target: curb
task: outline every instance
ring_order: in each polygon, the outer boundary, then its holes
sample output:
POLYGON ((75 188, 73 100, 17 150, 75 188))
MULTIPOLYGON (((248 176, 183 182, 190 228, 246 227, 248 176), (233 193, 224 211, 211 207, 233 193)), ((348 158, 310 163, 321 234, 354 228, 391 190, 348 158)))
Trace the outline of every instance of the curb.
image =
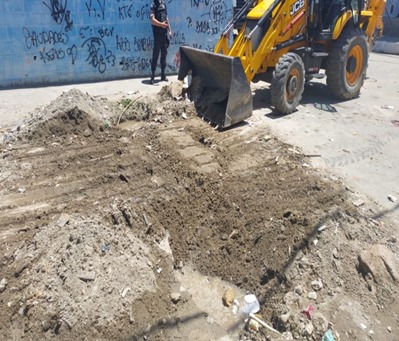
POLYGON ((376 41, 373 50, 373 52, 377 52, 382 53, 399 55, 399 38, 397 37, 382 37, 376 41))

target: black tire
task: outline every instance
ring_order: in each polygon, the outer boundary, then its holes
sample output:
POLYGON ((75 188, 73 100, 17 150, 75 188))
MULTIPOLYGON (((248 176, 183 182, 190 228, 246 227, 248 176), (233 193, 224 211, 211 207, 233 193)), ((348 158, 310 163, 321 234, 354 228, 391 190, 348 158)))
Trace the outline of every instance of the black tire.
POLYGON ((332 43, 326 67, 327 85, 335 97, 342 100, 348 100, 358 96, 365 80, 368 62, 369 48, 366 37, 360 28, 348 27, 343 31, 338 39, 332 43))
POLYGON ((301 100, 304 89, 305 79, 305 71, 304 64, 300 56, 295 53, 289 52, 281 57, 276 65, 270 89, 271 91, 271 97, 272 103, 276 110, 284 114, 292 113, 296 108, 301 100))

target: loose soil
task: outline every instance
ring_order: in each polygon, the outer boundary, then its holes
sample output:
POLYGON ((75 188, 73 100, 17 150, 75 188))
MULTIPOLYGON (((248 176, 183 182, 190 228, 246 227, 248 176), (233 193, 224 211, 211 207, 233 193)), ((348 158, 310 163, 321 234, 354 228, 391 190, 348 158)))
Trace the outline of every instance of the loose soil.
MULTIPOLYGON (((377 208, 368 203, 359 203, 349 187, 337 178, 313 168, 310 159, 295 148, 271 136, 265 124, 245 123, 224 131, 218 131, 198 117, 192 104, 180 96, 173 85, 162 88, 157 97, 122 98, 118 103, 73 90, 65 93, 47 107, 39 108, 17 129, 3 133, 0 169, 0 309, 0 339, 5 340, 176 340, 321 340, 331 321, 335 340, 396 340, 399 330, 398 273, 399 253, 397 224, 377 215, 377 208), (236 326, 226 330, 211 318, 211 312, 198 309, 193 292, 184 288, 177 279, 193 270, 205 279, 218 278, 243 293, 255 294, 261 305, 259 316, 280 332, 280 336, 264 328, 257 332, 249 331, 238 312, 236 326), (308 316, 303 311, 312 306, 315 311, 308 316)), ((224 307, 226 315, 231 314, 232 307, 224 307)))

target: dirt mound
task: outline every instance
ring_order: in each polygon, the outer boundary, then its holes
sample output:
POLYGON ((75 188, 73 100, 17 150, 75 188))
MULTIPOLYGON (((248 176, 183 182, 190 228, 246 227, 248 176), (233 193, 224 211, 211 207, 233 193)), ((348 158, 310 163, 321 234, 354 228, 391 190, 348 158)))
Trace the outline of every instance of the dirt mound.
POLYGON ((73 89, 64 93, 47 106, 41 108, 37 108, 31 115, 30 119, 25 120, 18 133, 18 139, 38 141, 50 138, 65 140, 74 135, 89 137, 109 127, 113 115, 114 105, 105 99, 99 98, 94 98, 76 89, 73 89))
MULTIPOLYGON (((359 271, 359 257, 375 239, 396 253, 398 246, 381 221, 368 218, 373 213, 365 203, 360 210, 352 201, 351 192, 338 180, 317 172, 301 152, 273 137, 265 126, 247 125, 219 132, 191 114, 192 105, 174 97, 173 88, 164 88, 157 98, 122 99, 109 122, 133 119, 137 121, 104 130, 87 138, 80 128, 102 124, 98 111, 102 104, 77 92, 73 97, 90 103, 73 104, 66 94, 46 108, 45 113, 20 130, 30 129, 30 140, 8 146, 2 151, 5 176, 0 176, 0 243, 0 308, 4 313, 0 319, 0 338, 115 340, 164 340, 173 339, 196 340, 222 340, 218 333, 222 327, 195 305, 191 296, 176 280, 176 274, 191 268, 206 276, 221 278, 245 293, 255 294, 260 301, 262 318, 292 339, 320 340, 329 320, 333 323, 335 340, 364 339, 373 334, 388 341, 395 340, 397 321, 394 315, 398 286, 387 276, 376 282, 372 275, 385 270, 381 261, 371 263, 370 257, 362 257, 370 271, 359 271), (52 130, 58 128, 64 133, 55 145, 52 130), (79 138, 70 139, 77 132, 79 138)), ((241 340, 278 340, 277 336, 242 331, 241 340)), ((210 301, 203 309, 214 309, 210 301)), ((230 329, 225 328, 222 335, 230 335, 230 329)), ((220 315, 230 313, 225 306, 220 315)), ((244 327, 238 320, 236 329, 244 327)))
POLYGON ((56 334, 74 329, 75 333, 83 333, 86 325, 94 326, 100 333, 121 320, 132 318, 131 304, 145 292, 155 291, 154 260, 145 244, 138 239, 128 230, 117 230, 100 220, 75 216, 70 217, 64 214, 54 223, 40 230, 29 244, 15 251, 11 256, 14 260, 16 278, 28 266, 30 276, 22 276, 22 282, 15 287, 10 288, 11 293, 9 308, 25 318, 24 329, 32 335, 50 330, 56 334))
POLYGON ((115 122, 117 124, 128 121, 150 121, 160 123, 172 122, 176 119, 186 119, 197 114, 192 102, 186 100, 184 96, 182 96, 182 88, 179 82, 175 82, 167 86, 163 86, 156 97, 152 97, 140 96, 134 99, 124 99, 119 102, 121 113, 115 122))

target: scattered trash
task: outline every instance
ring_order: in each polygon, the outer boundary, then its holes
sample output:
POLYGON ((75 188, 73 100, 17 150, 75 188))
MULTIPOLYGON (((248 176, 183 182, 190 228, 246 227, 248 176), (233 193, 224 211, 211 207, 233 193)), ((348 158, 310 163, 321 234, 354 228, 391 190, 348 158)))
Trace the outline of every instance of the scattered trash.
MULTIPOLYGON (((276 332, 274 333, 280 334, 280 332, 270 326, 260 318, 256 315, 252 313, 251 312, 250 317, 249 315, 250 319, 254 320, 260 325, 266 328, 271 331, 276 332)), ((258 324, 253 323, 253 326, 255 326, 258 324)))
POLYGON ((327 330, 323 336, 322 341, 333 341, 335 340, 333 334, 332 330, 328 329, 330 330, 327 330))
POLYGON ((253 314, 258 312, 260 308, 260 304, 255 295, 251 294, 244 296, 244 304, 240 311, 242 314, 247 315, 253 314))
POLYGON ((248 322, 247 329, 255 331, 259 331, 260 327, 260 323, 256 320, 251 318, 248 322))
POLYGON ((308 298, 311 299, 315 300, 317 299, 317 295, 316 292, 309 292, 308 294, 308 298))
POLYGON ((399 127, 399 120, 392 120, 391 122, 395 127, 399 127))
POLYGON ((232 312, 235 316, 237 313, 240 305, 239 303, 236 298, 235 300, 234 298, 233 303, 232 312))
POLYGON ((314 290, 317 291, 321 290, 323 288, 323 284, 321 280, 319 279, 317 280, 315 280, 311 282, 311 285, 314 290))
POLYGON ((321 154, 304 154, 305 157, 321 157, 321 154))
POLYGON ((397 200, 397 198, 396 197, 392 195, 388 195, 388 197, 387 197, 389 201, 393 202, 394 204, 397 200))
POLYGON ((110 244, 105 244, 103 245, 101 251, 102 249, 102 252, 106 253, 110 251, 110 244))
POLYGON ((232 288, 228 288, 225 292, 222 298, 224 306, 230 307, 232 305, 235 298, 235 293, 233 289, 232 288))
POLYGON ((267 142, 273 138, 273 136, 269 135, 265 135, 263 138, 265 142, 267 142))
POLYGON ((394 106, 390 105, 384 105, 380 107, 384 109, 394 110, 394 106))
POLYGON ((0 293, 1 293, 5 290, 8 283, 6 279, 4 277, 0 282, 0 293))
POLYGON ((318 232, 321 232, 327 228, 329 227, 325 224, 324 224, 318 228, 318 232))
POLYGON ((312 316, 313 313, 315 308, 314 307, 312 304, 309 304, 307 308, 301 312, 310 320, 311 320, 312 316))

